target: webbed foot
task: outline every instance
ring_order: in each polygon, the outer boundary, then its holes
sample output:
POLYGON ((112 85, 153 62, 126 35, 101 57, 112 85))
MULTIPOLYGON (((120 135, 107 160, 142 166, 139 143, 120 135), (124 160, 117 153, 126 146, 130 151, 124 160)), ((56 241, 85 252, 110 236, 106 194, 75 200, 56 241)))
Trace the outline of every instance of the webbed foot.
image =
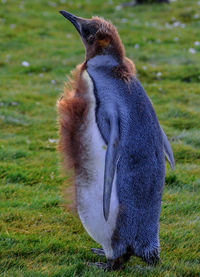
MULTIPOLYGON (((115 259, 109 259, 108 258, 107 263, 100 262, 92 263, 88 263, 89 266, 95 266, 99 268, 99 269, 103 269, 104 271, 108 270, 106 271, 116 270, 120 270, 124 269, 125 264, 129 259, 132 254, 131 252, 127 252, 127 253, 120 257, 115 259)), ((99 249, 91 248, 92 252, 99 255, 105 255, 103 249, 99 249)))
POLYGON ((100 262, 97 262, 93 263, 88 263, 88 266, 94 266, 105 271, 105 270, 109 270, 107 271, 111 270, 110 266, 106 263, 100 262))

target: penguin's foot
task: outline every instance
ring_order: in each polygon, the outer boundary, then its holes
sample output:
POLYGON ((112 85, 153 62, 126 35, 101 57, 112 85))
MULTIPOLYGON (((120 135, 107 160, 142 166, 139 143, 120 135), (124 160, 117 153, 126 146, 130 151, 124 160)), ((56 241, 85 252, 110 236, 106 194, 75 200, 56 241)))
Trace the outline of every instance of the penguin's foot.
POLYGON ((109 264, 101 262, 96 262, 94 263, 88 263, 88 266, 94 266, 105 271, 107 270, 110 271, 111 269, 109 265, 109 264))
POLYGON ((108 265, 108 269, 109 271, 114 270, 120 270, 124 269, 125 266, 124 261, 125 263, 124 258, 125 257, 121 257, 113 260, 108 260, 107 265, 108 265))
MULTIPOLYGON (((131 252, 127 252, 127 253, 120 257, 115 259, 109 259, 108 258, 107 263, 98 262, 94 263, 88 263, 89 266, 95 266, 99 268, 99 269, 103 269, 104 271, 108 270, 106 271, 116 270, 120 270, 124 269, 125 265, 125 264, 129 259, 132 254, 131 252)), ((100 255, 105 255, 103 249, 97 249, 91 248, 92 252, 97 254, 100 255)))
POLYGON ((96 254, 101 256, 105 256, 105 253, 103 249, 101 248, 97 249, 95 248, 91 248, 91 251, 96 254))
POLYGON ((88 266, 94 266, 105 271, 119 270, 124 268, 124 266, 119 259, 115 259, 117 260, 108 260, 107 263, 99 262, 92 263, 88 263, 88 266))

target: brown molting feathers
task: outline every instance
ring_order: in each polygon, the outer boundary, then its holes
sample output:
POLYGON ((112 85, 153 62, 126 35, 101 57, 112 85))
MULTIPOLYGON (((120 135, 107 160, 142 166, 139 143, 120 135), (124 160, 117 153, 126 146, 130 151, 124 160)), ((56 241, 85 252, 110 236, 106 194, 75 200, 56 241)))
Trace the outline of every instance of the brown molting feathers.
POLYGON ((86 46, 87 53, 86 56, 86 60, 88 60, 97 55, 100 54, 108 52, 115 56, 119 61, 123 59, 125 52, 119 36, 117 30, 110 21, 107 21, 102 18, 95 16, 93 16, 89 23, 90 24, 91 24, 95 27, 97 31, 96 32, 93 36, 94 36, 92 41, 94 42, 94 43, 91 48, 91 45, 86 46))
POLYGON ((95 43, 94 48, 96 48, 98 53, 98 54, 107 51, 111 53, 113 55, 120 61, 122 60, 125 54, 125 51, 120 39, 117 29, 114 26, 110 21, 107 21, 102 18, 98 17, 94 16, 96 17, 92 17, 91 21, 95 24, 98 30, 96 33, 95 38, 95 43))
POLYGON ((122 63, 121 63, 113 69, 113 73, 115 74, 116 78, 118 78, 124 80, 125 82, 129 82, 131 79, 136 73, 136 69, 134 63, 129 59, 125 57, 122 63))
POLYGON ((106 21, 102 18, 98 17, 94 16, 96 17, 92 17, 91 21, 96 27, 98 29, 95 35, 94 44, 92 47, 86 45, 87 54, 86 55, 86 60, 90 59, 95 56, 99 54, 112 54, 118 60, 119 64, 118 66, 113 69, 113 71, 116 77, 122 79, 127 82, 130 81, 131 77, 136 74, 136 71, 134 63, 129 59, 125 57, 125 51, 121 41, 117 30, 111 22, 107 21, 106 21))
POLYGON ((69 179, 69 184, 64 192, 66 201, 65 209, 70 210, 73 214, 76 210, 76 186, 74 186, 74 175, 76 168, 80 168, 80 164, 84 163, 83 159, 84 155, 82 155, 83 150, 83 146, 81 142, 80 143, 81 132, 83 132, 86 125, 86 117, 88 109, 88 104, 85 98, 85 93, 87 90, 87 84, 82 77, 83 72, 85 67, 83 64, 77 66, 75 70, 71 72, 71 77, 68 77, 68 81, 65 85, 64 93, 60 98, 57 103, 57 107, 59 119, 58 118, 59 126, 59 140, 57 148, 59 152, 63 155, 64 161, 64 166, 66 170, 72 169, 73 171, 72 178, 69 179))
POLYGON ((58 145, 58 149, 64 156, 64 163, 67 169, 71 168, 75 168, 79 165, 80 161, 81 152, 80 135, 81 128, 83 128, 83 124, 87 113, 87 102, 84 97, 84 93, 87 89, 87 85, 81 77, 83 69, 83 65, 78 65, 76 70, 72 72, 72 78, 70 78, 68 83, 66 83, 64 93, 60 99, 57 103, 57 106, 59 118, 59 124, 60 128, 59 131, 60 135, 60 139, 58 145))

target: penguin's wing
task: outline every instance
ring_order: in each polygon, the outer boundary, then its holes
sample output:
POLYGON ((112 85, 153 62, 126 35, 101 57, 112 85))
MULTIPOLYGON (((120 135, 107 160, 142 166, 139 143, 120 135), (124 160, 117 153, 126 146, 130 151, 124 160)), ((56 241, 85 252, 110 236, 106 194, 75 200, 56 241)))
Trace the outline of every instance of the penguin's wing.
POLYGON ((103 202, 103 207, 104 217, 107 222, 109 214, 110 207, 110 203, 112 188, 114 177, 118 159, 118 155, 119 135, 119 127, 118 120, 116 117, 112 117, 109 121, 110 127, 110 133, 108 138, 108 142, 106 155, 105 160, 104 181, 103 202))
POLYGON ((162 128, 160 126, 163 138, 164 146, 164 151, 168 161, 173 171, 175 164, 175 163, 172 149, 167 137, 162 128))

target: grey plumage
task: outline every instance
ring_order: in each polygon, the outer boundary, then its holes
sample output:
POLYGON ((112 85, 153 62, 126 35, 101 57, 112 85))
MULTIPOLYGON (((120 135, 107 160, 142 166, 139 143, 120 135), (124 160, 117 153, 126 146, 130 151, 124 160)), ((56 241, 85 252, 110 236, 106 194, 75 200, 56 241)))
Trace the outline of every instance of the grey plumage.
POLYGON ((78 156, 78 163, 74 162, 77 202, 77 209, 83 225, 92 238, 101 245, 103 249, 91 249, 95 254, 106 255, 107 264, 100 263, 96 266, 106 269, 117 269, 134 254, 150 264, 156 263, 159 259, 160 246, 159 241, 159 221, 161 206, 161 201, 165 176, 165 154, 173 170, 174 166, 173 153, 169 142, 157 119, 156 114, 150 100, 136 76, 134 65, 125 55, 124 49, 116 29, 112 24, 101 18, 84 19, 61 10, 62 15, 72 22, 79 33, 86 50, 86 58, 77 79, 73 99, 63 98, 60 105, 60 113, 63 117, 64 127, 61 133, 62 138, 61 142, 65 143, 67 134, 67 147, 62 148, 67 151, 70 144, 76 154, 78 149, 82 149, 78 156), (68 118, 63 111, 63 106, 67 109, 68 118), (76 119, 77 124, 73 124, 74 115, 76 119), (75 144, 72 140, 75 135, 75 144), (77 110, 74 103, 78 105, 77 110))
MULTIPOLYGON (((158 259, 159 253, 159 243, 158 234, 162 192, 164 183, 165 173, 165 167, 164 152, 167 148, 168 157, 172 166, 174 166, 173 155, 166 136, 160 126, 151 103, 143 88, 135 76, 129 84, 121 80, 115 78, 111 69, 117 65, 117 61, 111 56, 107 55, 103 56, 99 55, 88 61, 87 66, 87 70, 94 83, 97 101, 96 120, 100 131, 109 148, 111 129, 116 128, 115 133, 119 135, 115 155, 118 160, 116 168, 117 180, 117 192, 119 199, 120 210, 118 215, 116 227, 112 240, 112 244, 116 258, 126 253, 127 249, 131 249, 135 255, 140 256, 145 260, 149 261, 158 259), (115 122, 114 126, 111 125, 115 122)), ((110 168, 110 164, 106 161, 105 170, 110 168)), ((114 180, 112 175, 109 180, 114 180)), ((111 169, 110 174, 114 174, 111 169)))

